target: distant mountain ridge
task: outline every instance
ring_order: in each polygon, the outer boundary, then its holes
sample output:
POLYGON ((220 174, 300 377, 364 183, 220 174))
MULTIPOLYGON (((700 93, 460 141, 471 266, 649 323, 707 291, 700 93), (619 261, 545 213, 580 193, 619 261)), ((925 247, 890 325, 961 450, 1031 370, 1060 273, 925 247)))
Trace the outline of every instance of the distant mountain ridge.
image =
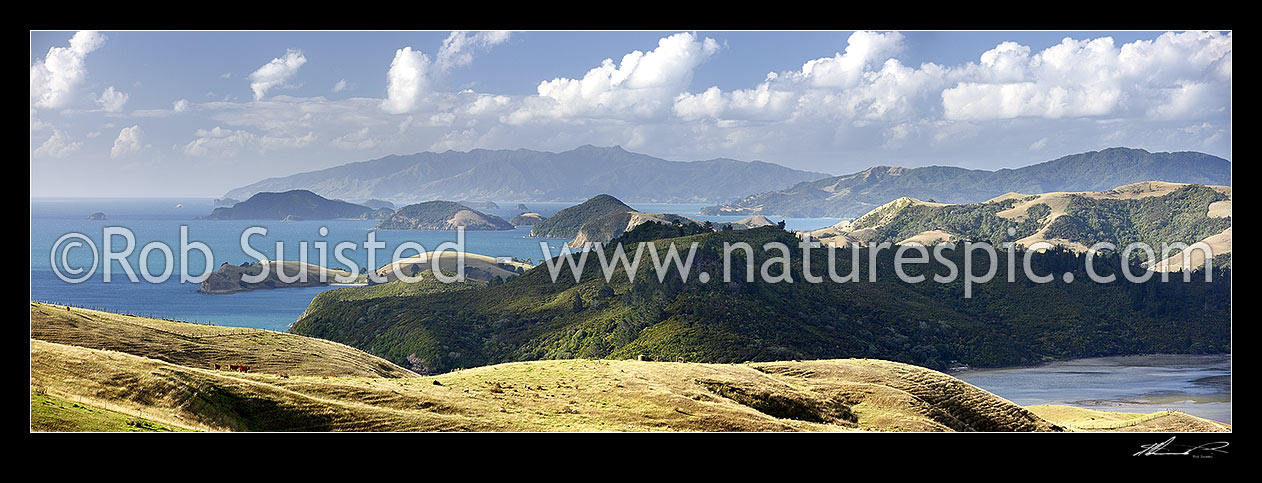
POLYGON ((1042 193, 1065 191, 1105 191, 1115 187, 1143 181, 1157 181, 1231 186, 1231 163, 1226 159, 1198 152, 1151 153, 1142 149, 1110 148, 1104 150, 1071 155, 1022 168, 991 171, 942 166, 915 168, 876 166, 854 174, 803 182, 786 189, 751 195, 732 203, 703 209, 702 214, 753 215, 757 214, 802 217, 857 217, 879 206, 904 196, 947 203, 977 203, 1009 192, 1042 193))
POLYGON ((586 145, 570 151, 555 153, 521 149, 426 152, 409 155, 393 155, 373 160, 351 163, 327 169, 268 179, 229 191, 225 197, 244 199, 256 193, 305 189, 329 198, 354 199, 385 199, 397 202, 447 200, 579 201, 604 192, 630 202, 675 202, 720 203, 751 193, 784 188, 797 183, 825 178, 829 174, 797 170, 771 163, 756 161, 747 162, 723 158, 692 162, 672 161, 626 151, 618 146, 605 148, 586 145))

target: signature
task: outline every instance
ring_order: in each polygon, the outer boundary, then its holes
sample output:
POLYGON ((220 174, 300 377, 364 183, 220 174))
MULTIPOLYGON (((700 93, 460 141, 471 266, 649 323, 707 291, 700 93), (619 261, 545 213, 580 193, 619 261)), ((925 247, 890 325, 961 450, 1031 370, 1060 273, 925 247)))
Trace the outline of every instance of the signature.
POLYGON ((1212 457, 1212 455, 1197 454, 1198 452, 1203 453, 1219 453, 1226 454, 1225 448, 1230 444, 1228 442, 1222 441, 1207 443, 1195 446, 1181 445, 1172 444, 1176 437, 1173 436, 1164 442, 1142 445, 1142 450, 1134 454, 1134 456, 1166 456, 1171 455, 1201 457, 1212 457))

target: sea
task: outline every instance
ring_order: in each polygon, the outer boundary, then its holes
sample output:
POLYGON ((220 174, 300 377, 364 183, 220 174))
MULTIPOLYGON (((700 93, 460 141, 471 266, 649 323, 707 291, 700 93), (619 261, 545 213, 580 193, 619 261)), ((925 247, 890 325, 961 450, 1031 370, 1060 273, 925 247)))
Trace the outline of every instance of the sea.
MULTIPOLYGON (((388 263, 398 247, 411 241, 432 252, 447 242, 458 243, 457 232, 422 230, 373 230, 376 220, 320 220, 298 221, 252 220, 199 220, 214 209, 212 198, 31 198, 31 300, 169 319, 283 331, 299 318, 316 294, 339 286, 276 289, 212 295, 197 293, 197 283, 181 282, 181 273, 193 277, 204 273, 209 261, 200 250, 181 251, 181 236, 187 240, 186 247, 202 242, 211 254, 209 264, 212 270, 222 263, 238 264, 255 260, 242 247, 242 233, 256 226, 267 231, 249 238, 248 245, 270 259, 298 260, 305 250, 308 262, 335 268, 351 268, 337 260, 333 250, 339 243, 350 242, 359 248, 341 252, 358 267, 373 269, 388 263), (121 261, 104 262, 106 229, 126 229, 135 239, 126 265, 134 270, 136 281, 130 280, 121 261), (158 247, 144 253, 144 247, 154 241, 171 248, 171 277, 160 283, 152 283, 140 271, 140 255, 145 254, 146 273, 156 277, 165 272, 168 257, 158 247), (384 244, 370 264, 368 251, 364 246, 370 233, 384 244), (54 269, 70 280, 89 274, 94 252, 98 254, 96 274, 78 283, 66 282, 54 269), (104 213, 106 220, 88 220, 91 213, 104 213), (74 237, 83 235, 98 248, 91 250, 87 242, 74 237), (86 270, 78 276, 68 272, 76 268, 86 270), (108 264, 110 279, 105 280, 108 264)), ((498 257, 513 257, 539 264, 545 256, 543 242, 549 257, 559 255, 567 239, 528 238, 530 227, 523 226, 509 231, 465 231, 464 248, 467 252, 498 257)), ((705 221, 737 221, 741 216, 698 216, 703 204, 628 203, 642 212, 679 214, 705 221)), ((838 223, 840 218, 772 218, 792 230, 818 229, 838 223)), ((576 203, 525 203, 529 210, 547 217, 576 203)), ((519 202, 497 202, 499 209, 478 209, 508 219, 525 210, 515 209, 519 202)), ((125 253, 128 241, 126 235, 110 235, 109 252, 125 253)), ((400 253, 401 258, 416 254, 411 249, 400 253)))
POLYGON ((1023 406, 1042 404, 1064 405, 1105 411, 1149 413, 1166 410, 1175 410, 1231 425, 1231 355, 1192 355, 1154 354, 1063 360, 1025 367, 982 369, 968 369, 950 373, 955 377, 1023 406))

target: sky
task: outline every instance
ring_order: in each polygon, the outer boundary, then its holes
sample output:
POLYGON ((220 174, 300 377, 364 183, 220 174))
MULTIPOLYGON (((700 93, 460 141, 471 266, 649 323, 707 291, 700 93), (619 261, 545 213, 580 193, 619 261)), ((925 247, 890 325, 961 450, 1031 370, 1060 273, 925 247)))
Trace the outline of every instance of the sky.
POLYGON ((396 154, 519 148, 558 152, 584 145, 611 146, 677 161, 727 158, 773 162, 794 168, 841 175, 878 165, 950 165, 978 169, 1016 168, 1071 154, 1119 146, 1159 151, 1200 151, 1231 159, 1231 32, 930 32, 810 31, 584 32, 520 31, 328 32, 32 31, 30 37, 31 196, 216 196, 255 181, 396 154))

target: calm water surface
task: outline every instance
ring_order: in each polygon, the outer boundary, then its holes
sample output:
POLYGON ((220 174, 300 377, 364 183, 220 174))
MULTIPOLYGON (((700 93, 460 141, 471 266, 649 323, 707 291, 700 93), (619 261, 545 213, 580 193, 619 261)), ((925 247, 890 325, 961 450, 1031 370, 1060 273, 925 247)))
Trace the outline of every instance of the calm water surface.
POLYGON ((1171 409, 1230 424, 1231 420, 1231 355, 1140 355, 1069 360, 1028 367, 993 369, 971 369, 951 373, 956 377, 1020 405, 1055 404, 1110 411, 1133 412, 1150 412, 1171 409))
MULTIPOLYGON (((300 316, 315 295, 334 286, 265 290, 223 295, 198 294, 196 284, 178 282, 179 273, 202 274, 208 262, 201 252, 189 251, 187 272, 181 271, 179 247, 181 226, 186 227, 189 240, 204 243, 212 250, 212 268, 224 262, 235 264, 253 260, 240 247, 241 232, 252 226, 266 227, 267 235, 251 237, 250 246, 271 258, 277 258, 276 242, 283 242, 285 260, 299 259, 299 242, 307 242, 308 262, 345 269, 335 258, 331 248, 344 241, 363 245, 376 220, 327 220, 286 222, 270 220, 196 220, 214 210, 211 198, 35 198, 31 200, 31 299, 133 314, 237 326, 284 330, 300 316), (67 283, 54 275, 51 258, 55 241, 66 233, 84 233, 98 246, 98 253, 104 249, 103 227, 120 225, 135 233, 135 247, 128 259, 131 267, 140 267, 140 248, 152 241, 163 241, 174 249, 173 278, 161 284, 147 283, 138 272, 139 283, 129 282, 120 262, 111 262, 112 281, 105 283, 103 265, 95 277, 78 284, 67 283), (321 263, 315 243, 326 242, 327 263, 321 263), (107 221, 91 221, 86 218, 94 212, 105 212, 107 221), (328 227, 328 235, 319 235, 320 227, 328 227)), ((538 263, 543 257, 542 241, 551 257, 557 255, 568 240, 528 238, 530 227, 519 227, 511 231, 466 231, 465 248, 468 252, 492 256, 512 256, 538 263)), ((366 249, 344 252, 357 266, 374 268, 387 264, 395 249, 404 242, 418 242, 427 250, 436 250, 443 242, 457 242, 455 231, 387 230, 373 233, 386 245, 370 263, 366 249)), ((696 216, 703 204, 630 203, 637 210, 656 213, 675 213, 711 221, 736 221, 742 216, 696 216)), ((840 222, 832 218, 773 218, 792 230, 817 229, 840 222)), ((67 251, 69 266, 88 268, 93 263, 89 250, 82 248, 67 251)), ((547 217, 576 203, 526 203, 528 209, 547 217)), ((519 213, 516 202, 499 202, 500 208, 482 210, 508 219, 519 213)), ((150 274, 161 274, 165 265, 165 256, 156 251, 146 261, 150 274)), ((126 240, 115 236, 115 251, 120 251, 126 240)))

